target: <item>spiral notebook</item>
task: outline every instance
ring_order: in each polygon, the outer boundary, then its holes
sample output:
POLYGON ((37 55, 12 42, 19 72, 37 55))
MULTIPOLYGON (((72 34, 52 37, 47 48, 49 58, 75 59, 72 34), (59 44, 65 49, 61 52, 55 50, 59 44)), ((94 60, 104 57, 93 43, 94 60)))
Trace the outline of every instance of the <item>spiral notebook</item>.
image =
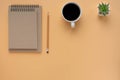
POLYGON ((41 51, 41 18, 42 10, 41 6, 37 5, 10 5, 9 8, 9 13, 8 11, 9 15, 8 13, 9 19, 8 19, 9 21, 9 50, 20 51, 41 51))

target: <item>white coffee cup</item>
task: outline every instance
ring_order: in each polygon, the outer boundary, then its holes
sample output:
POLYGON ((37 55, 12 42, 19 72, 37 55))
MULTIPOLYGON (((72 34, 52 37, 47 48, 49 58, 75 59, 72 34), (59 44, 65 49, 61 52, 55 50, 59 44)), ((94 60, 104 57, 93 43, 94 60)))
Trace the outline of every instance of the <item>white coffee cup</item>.
POLYGON ((71 23, 71 27, 74 28, 75 26, 75 22, 79 20, 81 16, 81 12, 82 14, 80 6, 76 3, 74 2, 69 2, 65 4, 62 9, 62 15, 64 19, 65 21, 66 19, 66 21, 71 23))

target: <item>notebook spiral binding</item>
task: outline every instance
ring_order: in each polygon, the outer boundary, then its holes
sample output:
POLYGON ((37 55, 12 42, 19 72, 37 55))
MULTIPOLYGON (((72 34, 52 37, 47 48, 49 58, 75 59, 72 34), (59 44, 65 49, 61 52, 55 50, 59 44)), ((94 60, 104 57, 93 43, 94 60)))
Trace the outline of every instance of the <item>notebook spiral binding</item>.
POLYGON ((35 11, 36 8, 39 8, 39 5, 11 5, 10 8, 11 13, 12 11, 15 12, 13 11, 17 12, 15 11, 22 12, 28 11, 26 12, 31 11, 35 11))

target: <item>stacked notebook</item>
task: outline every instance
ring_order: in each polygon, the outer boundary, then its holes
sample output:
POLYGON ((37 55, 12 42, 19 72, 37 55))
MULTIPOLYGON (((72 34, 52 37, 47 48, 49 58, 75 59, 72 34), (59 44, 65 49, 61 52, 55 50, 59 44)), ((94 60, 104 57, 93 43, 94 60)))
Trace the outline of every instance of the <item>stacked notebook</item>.
POLYGON ((41 51, 41 28, 42 30, 41 26, 42 10, 41 6, 37 5, 10 5, 9 8, 9 13, 8 11, 9 19, 9 49, 12 51, 38 51, 36 52, 41 51))

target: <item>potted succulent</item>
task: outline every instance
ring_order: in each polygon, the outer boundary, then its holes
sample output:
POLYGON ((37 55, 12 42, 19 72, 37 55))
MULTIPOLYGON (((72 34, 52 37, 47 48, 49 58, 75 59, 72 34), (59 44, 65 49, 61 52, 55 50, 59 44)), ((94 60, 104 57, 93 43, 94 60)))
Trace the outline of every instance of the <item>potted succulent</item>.
POLYGON ((104 16, 108 15, 110 10, 109 7, 110 7, 109 3, 105 3, 101 2, 103 3, 99 3, 98 8, 98 13, 100 16, 104 16))

